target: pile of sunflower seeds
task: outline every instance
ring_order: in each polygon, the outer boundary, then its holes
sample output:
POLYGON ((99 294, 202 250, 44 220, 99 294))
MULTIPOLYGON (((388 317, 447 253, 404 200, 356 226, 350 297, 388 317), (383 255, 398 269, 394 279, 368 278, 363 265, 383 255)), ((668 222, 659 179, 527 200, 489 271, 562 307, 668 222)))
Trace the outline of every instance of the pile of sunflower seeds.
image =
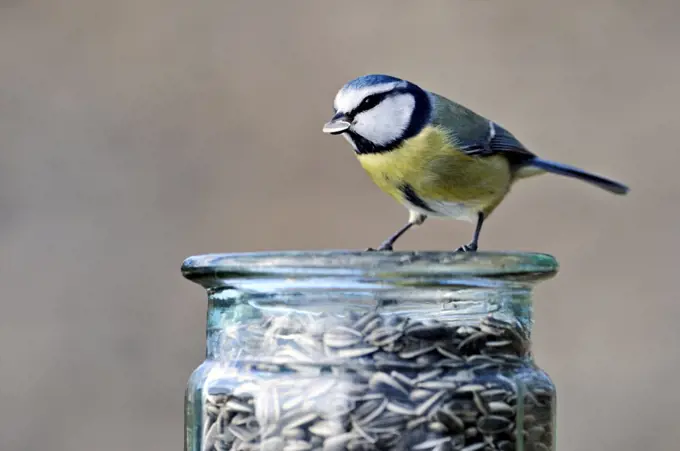
MULTIPOLYGON (((337 450, 548 451, 553 449, 553 423, 554 391, 549 379, 526 360, 529 355, 529 340, 525 328, 518 323, 487 317, 477 323, 454 326, 433 320, 415 321, 396 316, 384 316, 368 313, 359 317, 344 318, 316 316, 311 320, 297 316, 268 318, 246 334, 252 339, 254 330, 260 331, 255 345, 249 347, 253 357, 250 362, 240 359, 237 380, 230 376, 225 384, 214 383, 204 396, 202 451, 250 450, 279 451, 337 450)), ((245 331, 233 329, 228 340, 239 340, 245 331)))

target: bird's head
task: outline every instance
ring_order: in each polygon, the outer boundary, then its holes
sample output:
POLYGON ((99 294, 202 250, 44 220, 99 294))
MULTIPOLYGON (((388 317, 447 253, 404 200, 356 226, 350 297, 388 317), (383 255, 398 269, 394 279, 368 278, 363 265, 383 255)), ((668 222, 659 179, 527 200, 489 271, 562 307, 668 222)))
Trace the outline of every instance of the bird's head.
POLYGON ((334 117, 324 125, 323 132, 330 134, 342 134, 353 146, 358 154, 385 152, 396 148, 405 140, 418 134, 429 121, 432 108, 430 98, 424 90, 410 82, 386 75, 366 75, 347 82, 339 91, 334 100, 334 117))

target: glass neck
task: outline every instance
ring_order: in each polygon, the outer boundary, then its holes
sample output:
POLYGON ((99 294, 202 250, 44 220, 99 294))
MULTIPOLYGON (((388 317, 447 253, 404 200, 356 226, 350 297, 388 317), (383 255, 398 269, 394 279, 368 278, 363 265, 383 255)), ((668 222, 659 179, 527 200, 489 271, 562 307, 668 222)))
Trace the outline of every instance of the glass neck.
POLYGON ((332 289, 318 289, 311 280, 307 285, 298 279, 295 290, 284 289, 283 284, 274 290, 270 280, 266 291, 250 289, 246 290, 229 287, 222 287, 209 290, 209 304, 207 318, 207 336, 206 357, 211 360, 227 361, 237 358, 242 349, 243 342, 262 332, 262 322, 282 321, 313 322, 322 316, 339 317, 360 317, 374 314, 384 318, 408 318, 409 322, 428 324, 436 322, 453 330, 457 327, 475 325, 488 321, 511 325, 525 337, 524 357, 531 359, 530 340, 532 325, 532 309, 531 288, 525 284, 517 284, 497 283, 483 287, 466 284, 455 286, 451 284, 445 287, 383 287, 379 290, 359 290, 336 283, 332 289), (238 328, 238 334, 232 334, 238 328))
MULTIPOLYGON (((557 266, 553 258, 540 254, 526 254, 376 253, 319 252, 309 253, 247 254, 203 256, 186 260, 183 268, 185 276, 203 285, 208 291, 209 305, 207 319, 207 358, 211 360, 233 361, 256 352, 262 357, 272 350, 248 350, 246 344, 256 342, 261 348, 262 334, 276 330, 285 336, 286 330, 314 327, 333 327, 336 318, 344 324, 377 315, 385 326, 399 323, 402 328, 421 328, 424 334, 433 333, 433 323, 451 333, 473 331, 500 336, 510 329, 513 335, 521 335, 521 347, 515 355, 531 360, 530 341, 532 325, 532 289, 537 281, 550 277, 555 273, 557 266)), ((498 339, 494 345, 503 346, 506 340, 498 339)))

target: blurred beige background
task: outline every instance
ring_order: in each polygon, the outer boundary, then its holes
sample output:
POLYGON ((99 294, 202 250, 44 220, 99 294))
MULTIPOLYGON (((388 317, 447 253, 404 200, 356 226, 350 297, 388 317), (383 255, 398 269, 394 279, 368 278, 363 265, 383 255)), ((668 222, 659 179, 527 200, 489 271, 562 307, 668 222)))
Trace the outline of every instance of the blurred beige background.
MULTIPOLYGON (((203 360, 205 297, 201 289, 182 279, 178 268, 184 257, 198 253, 277 249, 360 248, 377 244, 406 219, 406 211, 372 186, 344 140, 320 133, 337 89, 348 79, 371 71, 395 74, 456 99, 507 126, 537 153, 626 181, 633 189, 625 199, 573 181, 547 176, 519 184, 487 224, 482 239, 484 249, 548 251, 562 263, 560 276, 537 289, 535 350, 539 364, 551 374, 559 389, 558 446, 559 451, 678 450, 680 306, 677 296, 680 202, 678 103, 680 99, 680 2, 634 0, 481 0, 426 2, 199 1, 177 0, 0 0, 0 287, 0 451, 181 450, 183 393, 187 376, 203 360)), ((432 220, 403 239, 401 248, 454 248, 470 239, 471 224, 432 220)))

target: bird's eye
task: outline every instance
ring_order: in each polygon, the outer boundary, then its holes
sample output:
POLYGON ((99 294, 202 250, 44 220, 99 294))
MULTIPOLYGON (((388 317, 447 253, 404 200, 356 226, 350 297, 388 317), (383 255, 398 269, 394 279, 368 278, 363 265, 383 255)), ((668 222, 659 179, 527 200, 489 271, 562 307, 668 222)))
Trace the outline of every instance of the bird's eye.
POLYGON ((380 97, 376 95, 369 95, 362 101, 361 106, 362 109, 365 110, 372 108, 377 105, 380 101, 380 97))

